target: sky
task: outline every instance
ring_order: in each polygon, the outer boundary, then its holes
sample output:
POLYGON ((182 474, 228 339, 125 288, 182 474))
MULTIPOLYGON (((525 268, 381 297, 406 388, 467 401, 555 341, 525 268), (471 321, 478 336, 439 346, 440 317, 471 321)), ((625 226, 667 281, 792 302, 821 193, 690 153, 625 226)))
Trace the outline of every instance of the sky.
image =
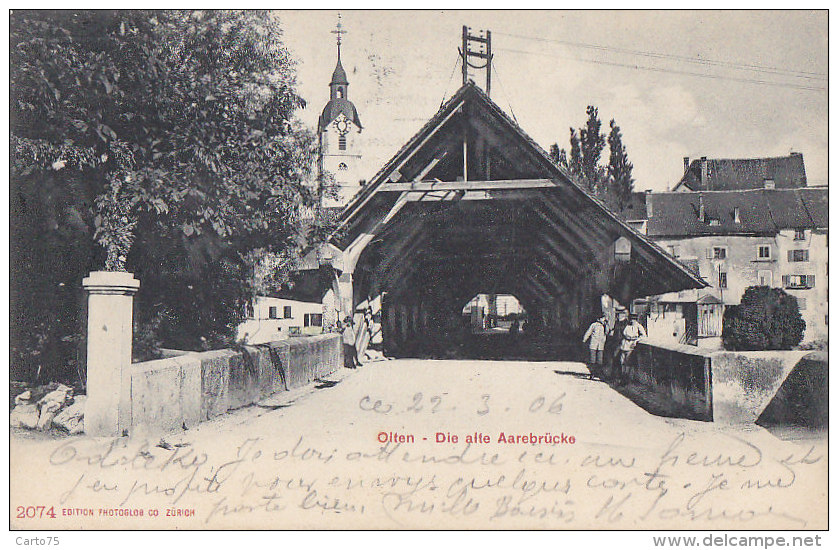
MULTIPOLYGON (((463 84, 458 61, 462 25, 491 31, 495 59, 491 98, 546 150, 554 142, 567 149, 569 128, 584 125, 586 105, 597 106, 605 133, 612 117, 621 128, 629 157, 634 166, 635 190, 666 191, 683 175, 683 157, 748 158, 788 155, 790 151, 803 152, 809 185, 826 185, 828 159, 827 12, 731 11, 342 11, 343 37, 342 59, 350 84, 347 97, 356 104, 363 127, 362 177, 369 179, 438 109, 463 84)), ((298 89, 309 105, 297 114, 312 129, 329 96, 328 84, 336 61, 335 29, 338 11, 280 11, 275 12, 284 27, 284 42, 297 62, 298 89)), ((472 78, 483 87, 483 72, 475 72, 472 78)))

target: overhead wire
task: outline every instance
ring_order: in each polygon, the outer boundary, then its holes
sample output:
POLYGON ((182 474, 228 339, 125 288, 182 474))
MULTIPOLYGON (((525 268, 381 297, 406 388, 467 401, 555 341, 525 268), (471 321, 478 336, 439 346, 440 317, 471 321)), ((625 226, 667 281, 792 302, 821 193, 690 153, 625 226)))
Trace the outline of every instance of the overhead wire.
POLYGON ((458 65, 461 61, 461 55, 458 54, 456 59, 450 76, 445 88, 442 99, 440 105, 440 109, 444 105, 448 90, 450 86, 452 81, 458 65))
POLYGON ((741 63, 710 59, 705 59, 681 55, 608 46, 564 40, 522 35, 497 31, 495 34, 528 40, 553 43, 574 47, 634 55, 659 59, 668 59, 709 66, 721 67, 801 78, 828 81, 828 75, 822 72, 804 71, 750 63, 741 63))
POLYGON ((508 48, 495 48, 495 51, 502 51, 514 53, 543 56, 576 61, 595 64, 664 73, 676 74, 721 80, 725 80, 764 85, 812 91, 827 91, 828 87, 809 86, 798 84, 756 79, 697 72, 663 68, 598 60, 589 59, 553 54, 545 52, 537 52, 508 48))
POLYGON ((505 87, 502 82, 498 71, 493 59, 488 60, 491 64, 494 73, 498 81, 500 87, 507 101, 510 111, 512 117, 516 124, 519 124, 511 103, 510 98, 505 87))

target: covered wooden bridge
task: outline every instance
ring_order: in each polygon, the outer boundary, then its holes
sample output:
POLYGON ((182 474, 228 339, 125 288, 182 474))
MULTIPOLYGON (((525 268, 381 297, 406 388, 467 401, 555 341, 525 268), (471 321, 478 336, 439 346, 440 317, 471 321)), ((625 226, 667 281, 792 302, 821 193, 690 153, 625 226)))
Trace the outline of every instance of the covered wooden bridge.
POLYGON ((318 252, 320 264, 331 264, 336 272, 335 289, 344 315, 352 310, 358 323, 380 322, 385 348, 391 354, 409 354, 421 349, 424 342, 442 342, 462 325, 461 310, 478 293, 516 295, 530 316, 539 317, 548 331, 573 332, 600 313, 604 293, 626 305, 634 298, 707 285, 643 236, 637 233, 584 191, 480 89, 471 83, 462 87, 416 135, 407 142, 343 211, 338 229, 318 252), (372 304, 380 304, 380 317, 361 314, 372 304))

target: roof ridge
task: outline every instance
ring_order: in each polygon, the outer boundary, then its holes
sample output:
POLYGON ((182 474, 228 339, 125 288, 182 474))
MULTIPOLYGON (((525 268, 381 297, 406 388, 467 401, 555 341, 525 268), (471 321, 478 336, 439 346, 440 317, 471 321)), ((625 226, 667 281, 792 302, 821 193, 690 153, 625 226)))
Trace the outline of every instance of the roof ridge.
MULTIPOLYGON (((783 156, 754 157, 740 158, 725 157, 713 158, 708 157, 706 160, 711 161, 751 161, 764 160, 787 159, 802 157, 802 153, 796 153, 783 156)), ((699 158, 691 160, 691 164, 694 162, 699 162, 703 159, 699 158)))

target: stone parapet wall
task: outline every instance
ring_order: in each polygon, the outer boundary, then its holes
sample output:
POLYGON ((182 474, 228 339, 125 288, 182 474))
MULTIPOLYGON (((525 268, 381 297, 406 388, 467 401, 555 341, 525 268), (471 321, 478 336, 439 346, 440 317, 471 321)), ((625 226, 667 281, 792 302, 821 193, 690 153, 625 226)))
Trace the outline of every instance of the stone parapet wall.
POLYGON ((340 335, 326 334, 310 337, 300 337, 254 346, 244 346, 236 350, 222 350, 181 354, 163 359, 133 364, 131 368, 131 430, 156 431, 190 428, 200 422, 214 418, 231 410, 252 404, 275 393, 307 385, 316 379, 330 374, 341 368, 343 361, 340 335))
POLYGON ((639 390, 647 402, 653 403, 654 412, 662 414, 708 421, 713 421, 713 404, 711 358, 709 353, 703 352, 692 346, 649 341, 644 339, 638 343, 634 353, 634 357, 627 369, 627 375, 632 384, 639 386, 639 390))
POLYGON ((636 348, 633 360, 627 370, 631 393, 643 407, 656 414, 727 423, 755 423, 768 417, 783 419, 791 418, 796 422, 814 426, 824 426, 828 420, 824 405, 815 406, 805 401, 826 402, 828 359, 806 351, 769 351, 733 352, 704 350, 691 346, 641 339, 636 348))

